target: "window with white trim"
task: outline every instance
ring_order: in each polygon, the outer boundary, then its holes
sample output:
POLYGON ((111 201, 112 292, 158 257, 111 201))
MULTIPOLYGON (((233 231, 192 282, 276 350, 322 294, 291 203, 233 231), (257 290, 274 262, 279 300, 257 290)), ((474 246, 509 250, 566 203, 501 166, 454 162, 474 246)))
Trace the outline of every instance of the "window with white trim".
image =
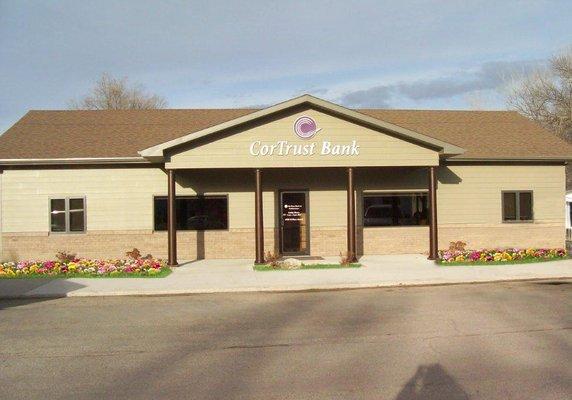
POLYGON ((50 232, 55 233, 83 233, 86 229, 86 221, 85 198, 81 197, 68 197, 64 198, 54 198, 50 199, 50 232))

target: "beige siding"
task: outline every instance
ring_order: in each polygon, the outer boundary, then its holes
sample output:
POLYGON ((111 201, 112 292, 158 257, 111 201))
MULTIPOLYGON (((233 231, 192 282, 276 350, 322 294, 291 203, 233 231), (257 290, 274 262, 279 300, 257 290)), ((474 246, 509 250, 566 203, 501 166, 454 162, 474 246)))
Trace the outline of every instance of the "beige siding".
MULTIPOLYGON (((166 252, 165 232, 153 233, 153 195, 166 195, 167 176, 160 168, 94 168, 79 169, 6 170, 2 175, 0 223, 4 253, 32 257, 36 254, 51 254, 63 248, 91 256, 120 256, 123 248, 141 246, 142 250, 162 254, 166 252), (85 196, 87 200, 87 235, 49 235, 48 198, 59 196, 85 196)), ((438 208, 440 247, 446 247, 450 240, 465 240, 471 247, 496 246, 564 246, 564 166, 453 165, 439 169, 438 208), (501 190, 533 190, 535 223, 531 224, 501 224, 501 190)), ((274 249, 278 232, 274 227, 278 217, 276 204, 279 189, 309 189, 310 238, 312 254, 336 255, 345 248, 346 216, 346 170, 339 168, 319 169, 263 170, 265 241, 269 250, 274 249)), ((194 257, 202 254, 212 258, 248 256, 253 253, 254 203, 254 175, 252 170, 179 171, 177 179, 177 194, 228 194, 230 230, 217 232, 206 232, 203 240, 198 233, 181 233, 182 241, 181 257, 194 257)), ((427 190, 427 173, 425 168, 365 168, 356 170, 357 206, 357 222, 361 225, 363 192, 427 190)), ((377 254, 426 251, 428 231, 426 227, 399 228, 362 228, 358 228, 358 246, 364 254, 377 254)))
MULTIPOLYGON (((2 176, 2 228, 4 232, 48 232, 48 198, 61 196, 87 196, 88 230, 131 230, 152 229, 152 195, 166 195, 166 174, 158 168, 117 168, 113 169, 75 169, 5 170, 2 176)), ((535 223, 564 223, 564 166, 461 166, 457 165, 439 168, 438 207, 440 224, 495 224, 501 222, 501 190, 533 190, 535 223)), ((342 169, 304 170, 266 170, 263 174, 265 226, 274 227, 276 194, 279 189, 310 189, 311 226, 333 227, 345 225, 346 191, 346 172, 342 169)), ((254 215, 253 172, 245 170, 232 172, 212 171, 180 171, 177 180, 177 194, 229 194, 230 228, 253 228, 254 215)), ((379 190, 426 190, 427 184, 425 168, 382 169, 358 169, 356 176, 358 193, 379 190)), ((358 201, 358 210, 362 201, 358 201)))
POLYGON ((113 230, 152 229, 152 197, 154 193, 161 194, 166 186, 166 174, 159 169, 135 168, 137 169, 97 169, 9 170, 4 172, 4 191, 3 195, 4 219, 4 232, 47 232, 49 228, 49 197, 85 196, 87 209, 87 226, 89 230, 113 230))
POLYGON ((341 227, 345 228, 347 216, 347 192, 344 190, 332 190, 328 191, 310 191, 310 223, 311 227, 321 228, 324 227, 341 227))
MULTIPOLYGON (((2 205, 3 210, 2 223, 4 233, 33 232, 49 232, 49 197, 85 196, 87 209, 87 230, 93 231, 153 230, 153 195, 167 195, 167 176, 160 168, 96 168, 87 169, 5 170, 3 176, 2 205)), ((188 172, 180 172, 177 178, 177 195, 212 194, 229 194, 229 218, 231 226, 239 228, 253 226, 254 211, 253 200, 254 177, 252 173, 235 171, 222 174, 209 171, 204 171, 199 174, 188 172)), ((271 192, 265 199, 265 207, 269 224, 273 221, 272 196, 271 192)))
POLYGON ((438 207, 439 224, 497 224, 502 222, 501 197, 501 190, 533 190, 534 216, 535 223, 547 223, 564 224, 565 170, 563 166, 482 166, 468 166, 452 165, 447 168, 441 168, 439 172, 438 207))
MULTIPOLYGON (((535 223, 548 224, 564 224, 565 166, 552 165, 450 165, 440 167, 438 171, 438 217, 439 225, 458 224, 468 225, 475 224, 502 224, 501 192, 505 190, 533 190, 533 195, 535 223)), ((365 191, 387 190, 392 191, 427 190, 427 171, 422 168, 404 168, 402 169, 370 169, 360 170, 358 176, 358 189, 365 191)), ((361 202, 357 201, 358 211, 361 202)))
MULTIPOLYGON (((229 193, 229 226, 233 229, 253 228, 254 226, 255 211, 254 200, 254 191, 249 192, 233 192, 229 193)), ((275 208, 275 197, 273 192, 264 192, 263 197, 264 216, 263 214, 264 226, 267 228, 274 228, 275 208)))
POLYGON ((167 168, 209 168, 276 167, 323 167, 346 166, 386 166, 409 165, 438 165, 438 153, 423 147, 315 110, 310 109, 276 119, 248 129, 236 130, 222 138, 219 136, 197 147, 185 148, 172 155, 167 163, 167 168), (354 139, 360 147, 360 154, 352 156, 321 155, 317 150, 313 156, 255 156, 250 154, 250 144, 258 140, 265 144, 271 144, 285 139, 291 144, 299 144, 306 145, 314 143, 319 151, 324 140, 337 144, 350 145, 354 139), (293 133, 293 125, 296 119, 304 114, 314 118, 321 131, 313 138, 309 140, 300 139, 293 133))

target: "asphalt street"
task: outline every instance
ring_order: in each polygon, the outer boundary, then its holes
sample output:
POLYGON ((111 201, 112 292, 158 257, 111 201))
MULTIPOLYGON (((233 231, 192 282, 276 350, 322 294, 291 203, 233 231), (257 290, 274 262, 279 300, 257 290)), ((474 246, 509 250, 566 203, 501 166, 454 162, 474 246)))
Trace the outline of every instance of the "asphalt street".
POLYGON ((0 301, 0 398, 7 399, 396 399, 572 399, 572 281, 546 281, 536 282, 289 293, 216 294, 161 297, 124 297, 17 300, 0 301))

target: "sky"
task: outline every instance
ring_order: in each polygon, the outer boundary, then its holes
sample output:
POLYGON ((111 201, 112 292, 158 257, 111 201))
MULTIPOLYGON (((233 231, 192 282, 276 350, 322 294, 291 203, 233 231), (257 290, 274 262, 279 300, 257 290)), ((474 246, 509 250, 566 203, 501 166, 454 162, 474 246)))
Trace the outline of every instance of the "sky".
POLYGON ((0 0, 0 132, 4 131, 31 109, 66 109, 71 101, 85 95, 103 73, 124 77, 167 99, 169 108, 263 107, 306 93, 350 107, 373 107, 429 109, 504 109, 503 88, 508 77, 524 73, 543 65, 550 56, 572 45, 572 5, 570 1, 526 0, 449 0, 349 1, 301 0, 259 0, 149 1, 143 0, 53 1, 0 0))

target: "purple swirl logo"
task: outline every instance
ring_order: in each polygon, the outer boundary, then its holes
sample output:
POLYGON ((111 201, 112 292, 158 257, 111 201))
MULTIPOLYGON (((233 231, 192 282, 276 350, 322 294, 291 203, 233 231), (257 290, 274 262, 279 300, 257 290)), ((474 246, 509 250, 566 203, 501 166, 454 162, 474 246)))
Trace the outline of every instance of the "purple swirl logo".
POLYGON ((316 123, 311 117, 305 116, 301 116, 295 121, 294 126, 294 131, 297 136, 303 139, 309 139, 313 137, 317 133, 322 129, 317 129, 316 123))

